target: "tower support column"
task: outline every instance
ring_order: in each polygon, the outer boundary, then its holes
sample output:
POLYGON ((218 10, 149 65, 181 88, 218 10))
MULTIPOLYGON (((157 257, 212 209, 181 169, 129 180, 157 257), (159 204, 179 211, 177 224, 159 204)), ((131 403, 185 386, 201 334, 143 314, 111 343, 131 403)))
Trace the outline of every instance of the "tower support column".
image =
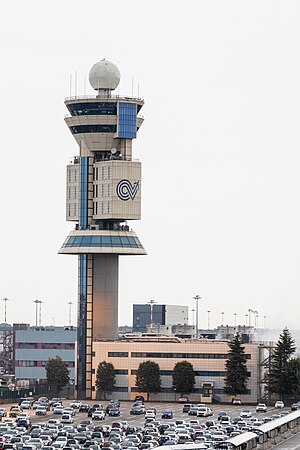
POLYGON ((116 254, 99 254, 94 255, 93 274, 93 340, 103 340, 118 339, 118 276, 119 256, 116 254))

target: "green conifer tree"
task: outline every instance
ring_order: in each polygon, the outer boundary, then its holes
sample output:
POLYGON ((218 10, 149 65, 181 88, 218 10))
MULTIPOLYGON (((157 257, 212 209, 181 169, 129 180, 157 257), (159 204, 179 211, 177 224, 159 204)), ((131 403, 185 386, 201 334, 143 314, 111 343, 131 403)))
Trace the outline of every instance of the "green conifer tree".
POLYGON ((229 395, 235 396, 247 393, 247 381, 249 377, 246 364, 247 359, 245 352, 245 348, 242 344, 242 341, 240 333, 236 333, 236 334, 232 340, 228 345, 229 345, 228 359, 226 361, 226 368, 227 374, 225 380, 225 392, 229 395))
POLYGON ((293 389, 292 388, 292 379, 291 366, 289 362, 296 349, 295 342, 287 328, 285 328, 280 335, 273 353, 271 357, 271 366, 269 374, 269 380, 268 387, 270 392, 278 395, 280 400, 284 400, 286 394, 291 394, 293 389))

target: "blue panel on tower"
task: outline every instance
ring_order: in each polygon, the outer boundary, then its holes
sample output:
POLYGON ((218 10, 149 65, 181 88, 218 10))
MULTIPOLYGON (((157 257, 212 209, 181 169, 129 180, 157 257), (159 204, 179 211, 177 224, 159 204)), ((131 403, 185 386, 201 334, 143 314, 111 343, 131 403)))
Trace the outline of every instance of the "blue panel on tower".
POLYGON ((137 104, 121 102, 117 105, 119 106, 118 113, 118 138, 136 138, 136 124, 137 108, 137 104))

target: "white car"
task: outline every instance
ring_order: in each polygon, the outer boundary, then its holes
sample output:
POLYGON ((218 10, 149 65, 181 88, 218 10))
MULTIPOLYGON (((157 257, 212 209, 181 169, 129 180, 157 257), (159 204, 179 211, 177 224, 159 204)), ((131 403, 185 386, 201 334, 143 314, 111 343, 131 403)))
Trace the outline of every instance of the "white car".
POLYGON ((212 415, 213 415, 213 413, 211 409, 211 408, 205 406, 203 407, 198 407, 197 410, 197 417, 208 417, 212 415))
POLYGON ((92 414, 92 420, 104 420, 105 418, 105 412, 101 410, 95 410, 92 414))
POLYGON ((241 411, 240 415, 241 419, 250 418, 252 417, 252 414, 250 410, 245 410, 241 411))
POLYGON ((56 406, 53 410, 53 414, 62 415, 64 412, 64 408, 61 406, 56 406))
POLYGON ((63 414, 61 418, 61 423, 64 424, 64 423, 66 424, 70 424, 74 422, 74 421, 73 417, 69 414, 63 414))
POLYGON ((20 405, 20 406, 23 410, 26 409, 31 409, 32 405, 32 403, 28 401, 22 401, 20 405))
POLYGON ((259 403, 256 407, 256 412, 267 412, 267 408, 266 404, 262 403, 259 403))
POLYGON ((47 415, 47 411, 46 407, 42 406, 38 406, 35 411, 35 415, 47 415))
POLYGON ((70 407, 65 408, 63 410, 63 414, 68 414, 72 416, 76 415, 75 414, 75 409, 70 407))
POLYGON ((284 408, 284 402, 282 401, 276 401, 275 406, 275 408, 284 408))

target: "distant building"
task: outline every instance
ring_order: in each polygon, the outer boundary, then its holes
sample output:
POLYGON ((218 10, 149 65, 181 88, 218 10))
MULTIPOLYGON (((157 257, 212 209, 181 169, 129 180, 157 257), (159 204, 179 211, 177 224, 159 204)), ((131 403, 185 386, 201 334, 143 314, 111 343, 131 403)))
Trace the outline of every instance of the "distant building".
POLYGON ((5 323, 1 323, 0 326, 0 375, 9 374, 13 374, 13 327, 9 324, 5 323))
POLYGON ((14 365, 16 382, 23 383, 25 379, 29 383, 45 380, 46 376, 45 366, 49 358, 54 358, 58 356, 66 363, 69 369, 70 377, 70 381, 74 380, 75 352, 76 328, 72 327, 29 327, 29 325, 23 329, 17 329, 24 327, 17 324, 14 327, 14 365))
POLYGON ((161 304, 133 304, 133 332, 145 332, 148 325, 168 325, 183 325, 188 323, 188 306, 171 305, 161 304), (151 308, 152 310, 152 322, 151 319, 151 308))

